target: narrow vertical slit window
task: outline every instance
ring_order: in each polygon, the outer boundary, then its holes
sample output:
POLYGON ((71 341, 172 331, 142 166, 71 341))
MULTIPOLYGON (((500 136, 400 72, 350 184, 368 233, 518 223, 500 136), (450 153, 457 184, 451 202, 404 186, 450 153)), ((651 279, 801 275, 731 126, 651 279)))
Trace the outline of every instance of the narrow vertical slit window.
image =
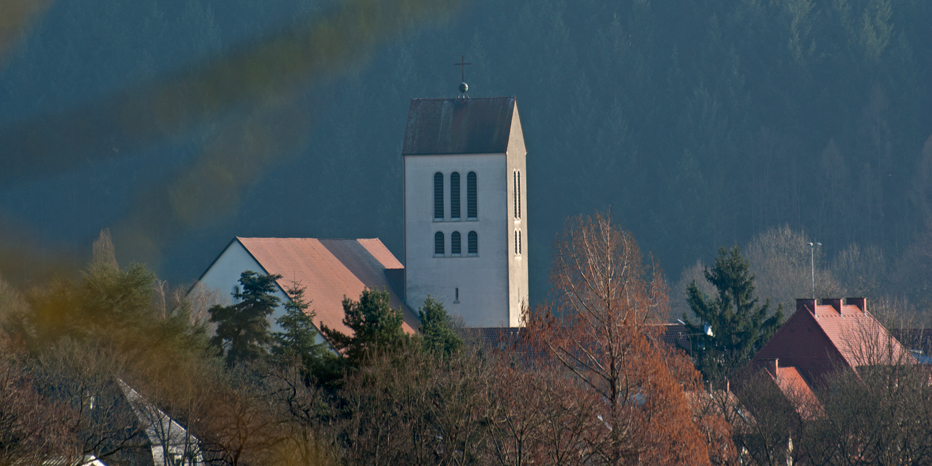
POLYGON ((516 169, 513 173, 513 212, 514 210, 513 216, 516 220, 518 217, 518 185, 517 172, 516 169))
POLYGON ((467 215, 469 219, 477 219, 477 176, 475 172, 469 172, 467 175, 467 215))
POLYGON ((517 255, 518 253, 518 234, 517 229, 514 233, 514 254, 517 255))
POLYGON ((441 232, 437 232, 435 235, 435 255, 439 255, 441 256, 445 255, 445 247, 444 234, 441 232))
POLYGON ((518 220, 522 218, 521 197, 521 174, 519 169, 516 173, 516 197, 517 207, 516 211, 518 220))
POLYGON ((458 172, 453 172, 450 176, 450 191, 451 213, 451 218, 454 220, 460 220, 460 176, 458 172))
POLYGON ((461 235, 457 230, 451 234, 451 255, 461 255, 461 235))
POLYGON ((468 234, 468 255, 478 255, 478 234, 474 231, 470 231, 468 234))
POLYGON ((519 256, 523 251, 522 238, 521 230, 518 230, 518 252, 519 256))
POLYGON ((434 176, 434 220, 443 220, 444 216, 443 181, 443 173, 437 172, 434 176))
POLYGON ((459 303, 459 291, 458 287, 456 288, 455 289, 455 298, 454 303, 459 303))

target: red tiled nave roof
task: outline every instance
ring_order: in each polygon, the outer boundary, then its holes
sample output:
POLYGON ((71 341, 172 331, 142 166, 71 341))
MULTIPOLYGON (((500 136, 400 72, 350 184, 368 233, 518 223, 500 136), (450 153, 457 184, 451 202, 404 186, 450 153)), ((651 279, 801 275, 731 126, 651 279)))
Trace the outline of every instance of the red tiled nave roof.
POLYGON ((248 238, 236 238, 268 274, 281 274, 278 285, 284 290, 289 289, 293 280, 306 288, 305 295, 311 302, 310 308, 316 311, 315 323, 318 327, 322 324, 348 334, 353 332, 342 323, 344 315, 342 303, 344 297, 357 300, 366 287, 388 291, 392 308, 402 308, 404 315, 404 330, 412 334, 418 326, 418 319, 405 304, 386 275, 386 270, 396 270, 404 268, 379 239, 326 239, 304 238, 248 238))

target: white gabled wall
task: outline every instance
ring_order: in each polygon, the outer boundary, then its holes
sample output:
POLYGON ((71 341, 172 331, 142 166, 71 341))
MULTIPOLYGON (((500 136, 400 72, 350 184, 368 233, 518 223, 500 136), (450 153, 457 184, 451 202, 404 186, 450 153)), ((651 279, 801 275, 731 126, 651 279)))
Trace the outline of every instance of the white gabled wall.
POLYGON ((267 273, 255 259, 249 254, 238 240, 233 240, 198 281, 207 290, 217 292, 219 304, 228 305, 232 303, 233 287, 239 285, 238 281, 242 272, 249 270, 263 274, 267 273))
MULTIPOLYGON (((262 274, 268 273, 249 253, 238 240, 234 240, 229 245, 200 279, 199 284, 209 291, 213 291, 217 293, 221 305, 228 305, 232 303, 232 295, 234 286, 240 286, 239 281, 242 273, 249 270, 262 274)), ((284 305, 290 298, 280 287, 276 287, 275 294, 283 304, 277 307, 270 318, 270 331, 277 332, 282 330, 275 320, 284 314, 284 305)), ((321 343, 326 342, 318 331, 316 342, 321 343)))

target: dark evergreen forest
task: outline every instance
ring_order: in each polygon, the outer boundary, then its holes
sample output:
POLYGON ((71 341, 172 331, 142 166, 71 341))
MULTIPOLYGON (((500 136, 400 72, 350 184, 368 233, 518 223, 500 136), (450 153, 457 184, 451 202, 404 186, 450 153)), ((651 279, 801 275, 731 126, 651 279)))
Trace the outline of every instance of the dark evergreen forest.
POLYGON ((401 144, 410 97, 455 97, 461 69, 452 65, 464 54, 470 97, 516 95, 528 149, 528 212, 532 302, 545 299, 551 247, 567 216, 607 209, 663 267, 672 283, 699 258, 708 262, 722 245, 745 244, 760 233, 784 225, 821 244, 827 258, 856 245, 881 251, 898 276, 929 274, 932 257, 932 3, 921 0, 740 0, 736 1, 476 0, 450 4, 410 1, 385 2, 375 22, 344 20, 342 9, 365 9, 378 2, 331 1, 141 0, 130 2, 60 0, 19 26, 23 31, 0 59, 0 275, 21 283, 35 277, 25 264, 86 262, 83 252, 102 228, 111 228, 119 257, 148 263, 163 277, 180 284, 197 278, 233 236, 378 237, 403 259, 401 144), (237 89, 209 84, 217 66, 237 89), (301 57, 311 57, 313 72, 299 72, 301 57), (326 37, 329 26, 343 33, 326 37))

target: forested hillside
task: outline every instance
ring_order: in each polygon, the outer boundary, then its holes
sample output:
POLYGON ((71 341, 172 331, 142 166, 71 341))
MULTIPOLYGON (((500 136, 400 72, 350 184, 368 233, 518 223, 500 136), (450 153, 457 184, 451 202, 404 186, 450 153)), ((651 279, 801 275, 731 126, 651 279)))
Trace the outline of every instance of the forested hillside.
MULTIPOLYGON (((17 164, 0 175, 0 219, 6 236, 0 273, 13 280, 29 279, 10 244, 28 237, 82 264, 79 252, 103 227, 111 227, 120 257, 147 261, 173 282, 193 281, 233 236, 378 237, 403 259, 401 144, 410 97, 455 97, 460 70, 452 64, 465 54, 470 96, 516 95, 528 149, 528 208, 532 302, 545 299, 552 241, 568 216, 607 208, 660 263, 673 283, 696 259, 710 260, 720 246, 743 244, 771 228, 787 225, 808 241, 821 241, 823 257, 834 257, 854 244, 886 256, 885 267, 902 277, 923 275, 932 265, 932 186, 932 3, 920 0, 771 0, 711 1, 479 0, 428 6, 398 0, 400 22, 371 35, 367 22, 326 22, 346 9, 366 9, 367 2, 266 2, 189 0, 113 2, 78 0, 53 2, 33 19, 0 61, 0 135, 9 139, 23 123, 40 138, 54 139, 64 125, 102 111, 97 103, 139 94, 157 96, 141 102, 158 106, 183 93, 177 75, 262 54, 261 45, 309 32, 303 56, 332 53, 311 72, 276 81, 262 74, 293 71, 288 66, 223 68, 248 71, 243 94, 205 86, 211 111, 190 111, 170 125, 148 122, 113 133, 104 123, 82 130, 88 144, 60 143, 33 163, 17 164), (341 38, 359 46, 321 48, 313 31, 348 26, 359 29, 341 38), (275 85, 251 92, 250 84, 263 78, 275 85)), ((903 290, 922 301, 927 285, 920 283, 903 290)), ((0 145, 0 161, 18 156, 4 151, 29 145, 0 145)))

